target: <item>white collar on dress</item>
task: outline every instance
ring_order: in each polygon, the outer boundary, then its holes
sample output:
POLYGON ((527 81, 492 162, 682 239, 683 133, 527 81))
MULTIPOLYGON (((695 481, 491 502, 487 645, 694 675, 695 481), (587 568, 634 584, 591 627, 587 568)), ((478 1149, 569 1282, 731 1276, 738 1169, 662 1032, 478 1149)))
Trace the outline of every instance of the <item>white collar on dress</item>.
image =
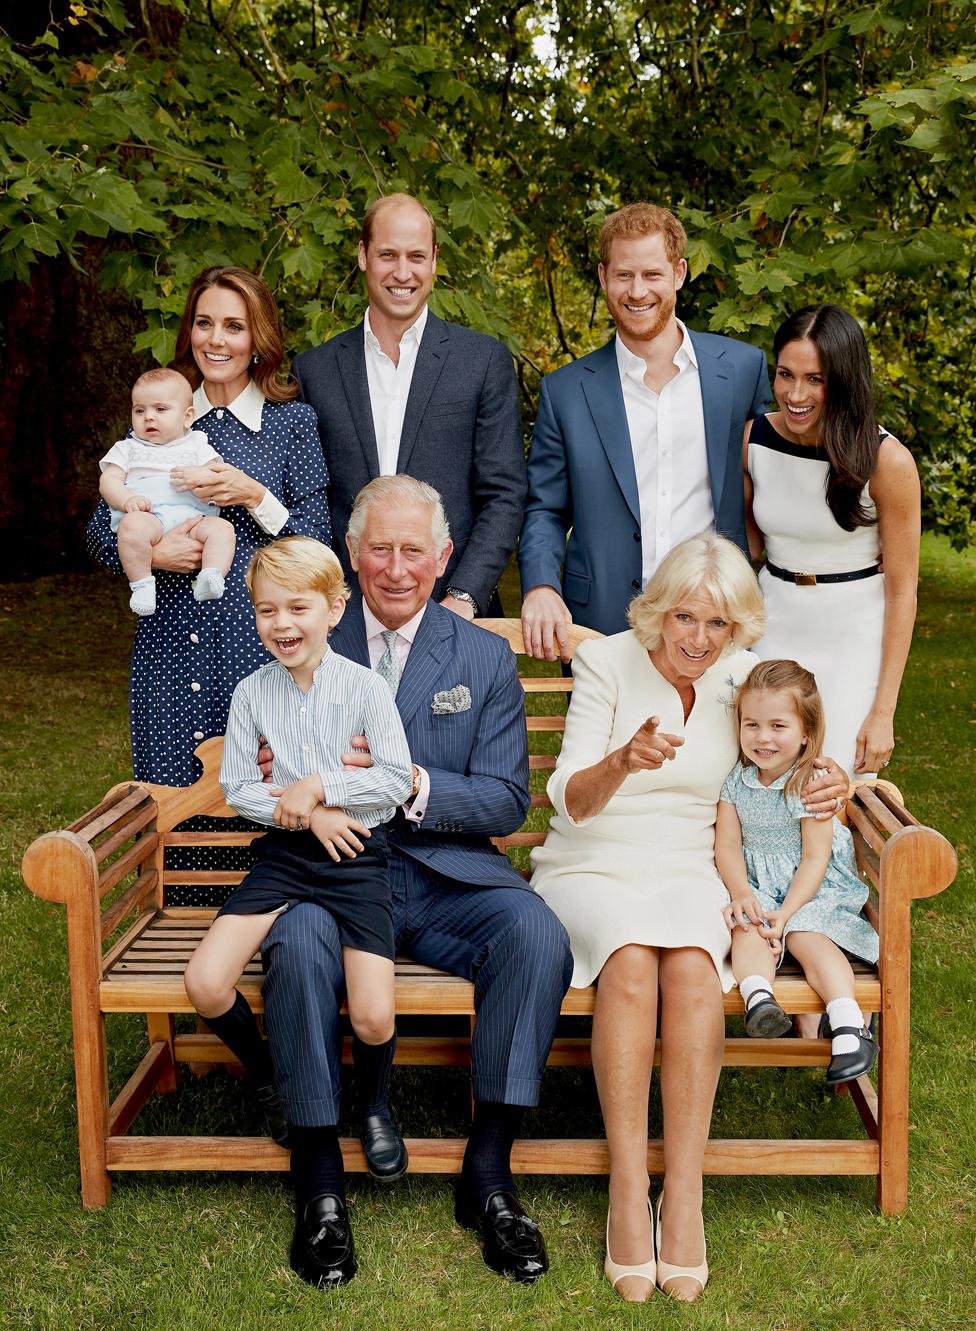
MULTIPOLYGON (((231 412, 241 424, 256 434, 261 429, 263 408, 266 398, 252 378, 244 390, 229 404, 222 408, 231 412)), ((212 410, 220 410, 207 397, 202 381, 193 394, 193 405, 197 420, 212 410)))

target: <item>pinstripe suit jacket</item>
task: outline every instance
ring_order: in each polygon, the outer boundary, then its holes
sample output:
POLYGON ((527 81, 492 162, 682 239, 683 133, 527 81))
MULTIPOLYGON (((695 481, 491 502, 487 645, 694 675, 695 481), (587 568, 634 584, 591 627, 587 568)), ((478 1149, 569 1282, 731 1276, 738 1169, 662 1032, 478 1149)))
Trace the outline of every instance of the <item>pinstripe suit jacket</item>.
MULTIPOLYGON (((422 826, 411 824, 399 813, 390 827, 390 847, 452 879, 470 885, 526 887, 524 880, 490 842, 490 835, 506 835, 520 827, 529 805, 527 742, 523 690, 517 675, 514 656, 505 640, 460 618, 431 600, 427 607, 401 677, 396 699, 413 762, 430 773, 430 797, 422 826), (434 694, 464 684, 472 696, 469 710, 440 716, 431 712, 434 694)), ((352 605, 328 639, 334 650, 352 660, 370 667, 362 605, 352 605)))

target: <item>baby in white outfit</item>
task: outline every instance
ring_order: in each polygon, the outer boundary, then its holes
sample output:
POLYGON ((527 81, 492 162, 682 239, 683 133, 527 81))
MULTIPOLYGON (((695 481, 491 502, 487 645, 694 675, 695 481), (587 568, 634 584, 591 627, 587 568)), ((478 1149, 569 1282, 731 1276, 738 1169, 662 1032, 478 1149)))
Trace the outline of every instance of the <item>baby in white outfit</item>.
POLYGON ((217 599, 223 595, 225 578, 234 557, 236 536, 232 523, 218 516, 216 507, 198 499, 188 487, 205 479, 201 474, 221 459, 202 432, 191 429, 194 413, 189 382, 175 370, 158 368, 141 375, 132 389, 132 436, 119 440, 100 461, 100 494, 113 510, 111 528, 117 531, 119 558, 131 588, 130 608, 138 615, 153 615, 156 607, 156 582, 152 572, 152 549, 166 532, 189 518, 196 518, 192 534, 203 542, 202 567, 192 586, 196 600, 217 599))

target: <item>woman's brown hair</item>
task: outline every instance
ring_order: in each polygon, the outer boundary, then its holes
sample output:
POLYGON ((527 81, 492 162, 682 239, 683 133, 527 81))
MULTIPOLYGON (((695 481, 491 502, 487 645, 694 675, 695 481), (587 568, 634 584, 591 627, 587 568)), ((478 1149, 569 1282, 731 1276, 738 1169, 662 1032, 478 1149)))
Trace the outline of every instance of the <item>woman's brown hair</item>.
POLYGON ((205 269, 194 279, 190 287, 177 336, 175 354, 170 367, 181 372, 195 389, 202 382, 203 376, 193 356, 191 344, 191 331, 198 301, 203 292, 214 287, 221 287, 239 294, 245 305, 256 361, 250 368, 251 378, 267 399, 273 402, 287 402, 299 397, 298 384, 292 379, 283 379, 280 372, 284 356, 283 336, 279 316, 273 295, 263 279, 241 268, 232 265, 205 269))
MULTIPOLYGON (((825 730, 825 723, 822 703, 813 674, 793 660, 771 659, 755 665, 738 690, 735 703, 735 720, 737 736, 741 728, 743 700, 748 693, 778 691, 786 692, 790 697, 806 737, 806 743, 797 762, 784 787, 784 795, 801 794, 807 782, 814 775, 814 759, 821 754, 825 730)), ((740 743, 740 761, 746 766, 754 765, 742 752, 740 743)))

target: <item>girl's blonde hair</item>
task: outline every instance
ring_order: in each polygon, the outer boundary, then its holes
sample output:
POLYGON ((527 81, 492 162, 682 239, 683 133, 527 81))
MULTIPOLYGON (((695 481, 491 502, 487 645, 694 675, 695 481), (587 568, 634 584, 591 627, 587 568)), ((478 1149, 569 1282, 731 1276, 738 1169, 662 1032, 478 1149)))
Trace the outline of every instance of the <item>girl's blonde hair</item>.
POLYGON ((289 536, 275 541, 257 550, 250 560, 245 576, 247 588, 253 599, 254 583, 258 576, 263 575, 293 592, 315 591, 322 594, 330 601, 341 595, 347 602, 350 596, 339 560, 331 549, 315 539, 301 536, 289 536))
MULTIPOLYGON (((800 794, 814 772, 814 758, 821 754, 825 729, 823 707, 814 675, 793 660, 771 659, 755 665, 737 691, 735 706, 735 719, 737 734, 741 728, 743 700, 748 693, 755 692, 781 691, 789 695, 806 736, 806 742, 799 759, 784 787, 784 795, 800 794)), ((740 761, 747 766, 753 765, 742 751, 740 741, 740 761)))
POLYGON ((727 620, 733 624, 735 645, 748 648, 761 638, 765 624, 764 602, 757 579, 743 552, 731 541, 714 533, 704 533, 687 540, 672 549, 649 580, 643 592, 632 601, 628 609, 628 620, 642 646, 651 652, 661 644, 662 628, 666 615, 688 597, 708 596, 727 620))

